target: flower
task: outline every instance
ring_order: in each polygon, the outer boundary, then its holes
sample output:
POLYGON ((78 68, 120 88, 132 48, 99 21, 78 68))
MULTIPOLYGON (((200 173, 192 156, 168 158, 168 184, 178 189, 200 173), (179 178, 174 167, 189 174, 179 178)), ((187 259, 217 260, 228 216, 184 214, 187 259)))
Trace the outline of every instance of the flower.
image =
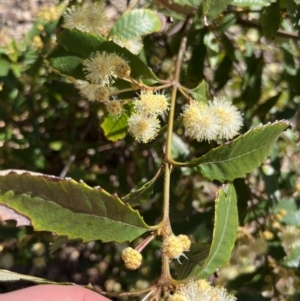
POLYGON ((206 104, 198 102, 193 100, 190 104, 183 106, 183 111, 182 115, 183 119, 183 123, 186 130, 187 135, 196 140, 199 141, 205 140, 210 141, 216 139, 220 130, 220 125, 215 119, 209 108, 206 104))
POLYGON ((133 106, 134 104, 134 109, 139 113, 147 115, 162 115, 168 108, 168 102, 166 96, 162 94, 155 94, 154 95, 152 91, 141 91, 140 96, 140 98, 134 101, 133 106))
POLYGON ((104 102, 108 101, 110 93, 109 89, 105 87, 98 86, 96 90, 95 91, 95 99, 100 102, 104 102))
POLYGON ((190 249, 191 243, 191 242, 188 236, 186 235, 180 234, 182 235, 178 235, 179 240, 180 240, 184 251, 188 251, 190 249))
POLYGON ((201 279, 197 281, 190 281, 185 284, 179 285, 174 295, 170 296, 169 300, 174 301, 234 301, 237 299, 232 295, 228 294, 225 288, 211 286, 206 280, 201 279))
POLYGON ((237 109, 237 108, 223 98, 214 98, 212 102, 209 102, 209 107, 211 111, 212 117, 213 115, 216 121, 220 126, 218 133, 218 139, 224 139, 228 140, 232 138, 237 135, 243 123, 243 120, 241 114, 237 109))
POLYGON ((119 56, 115 54, 112 54, 112 63, 114 67, 114 72, 118 78, 125 78, 130 76, 131 71, 129 66, 127 62, 122 58, 119 56))
POLYGON ((178 236, 172 235, 168 237, 163 241, 163 244, 162 248, 165 255, 171 259, 178 259, 181 255, 182 257, 183 253, 184 249, 181 240, 177 237, 178 236))
POLYGON ((292 249, 300 245, 300 229, 295 226, 293 226, 289 225, 284 228, 281 233, 278 234, 279 237, 283 248, 284 248, 285 252, 287 253, 292 249))
POLYGON ((107 110, 109 114, 110 115, 114 117, 118 117, 122 114, 123 110, 123 108, 121 102, 119 100, 113 99, 115 100, 108 101, 105 105, 107 110))
POLYGON ((88 4, 86 5, 68 8, 64 16, 64 22, 62 27, 71 29, 75 28, 79 30, 96 34, 104 35, 106 31, 108 23, 108 20, 106 16, 103 11, 103 7, 96 3, 92 4, 88 4))
POLYGON ((67 9, 64 15, 64 20, 62 26, 64 28, 72 29, 76 28, 77 29, 82 30, 83 25, 85 22, 85 12, 83 8, 81 7, 71 6, 71 7, 67 9))
POLYGON ((83 61, 84 68, 83 69, 86 74, 86 78, 90 81, 95 84, 99 84, 101 86, 108 86, 114 82, 114 78, 121 77, 125 77, 130 75, 130 68, 126 61, 117 55, 113 53, 108 53, 104 51, 100 53, 101 52, 96 52, 91 54, 89 58, 83 61))
POLYGON ((134 113, 129 117, 128 122, 128 130, 130 134, 134 137, 136 141, 146 143, 152 140, 157 136, 159 128, 160 128, 160 123, 156 116, 147 116, 136 113, 134 113))
POLYGON ((97 88, 98 90, 99 85, 95 84, 90 84, 89 82, 85 81, 78 80, 77 82, 76 80, 76 87, 78 88, 81 95, 82 96, 90 101, 95 101, 96 99, 95 95, 97 88))
POLYGON ((124 262, 126 267, 132 270, 134 270, 140 267, 142 260, 142 255, 136 250, 130 247, 128 247, 124 249, 121 254, 121 258, 122 258, 124 262))

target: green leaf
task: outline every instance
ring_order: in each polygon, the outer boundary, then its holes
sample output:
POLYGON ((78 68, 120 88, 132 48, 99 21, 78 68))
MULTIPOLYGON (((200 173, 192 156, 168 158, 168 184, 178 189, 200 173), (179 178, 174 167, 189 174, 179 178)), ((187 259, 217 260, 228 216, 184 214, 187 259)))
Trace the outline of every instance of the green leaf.
POLYGON ((260 165, 265 160, 274 144, 281 133, 291 125, 285 120, 274 122, 273 124, 261 125, 248 131, 246 134, 240 136, 232 141, 213 149, 203 156, 197 159, 191 161, 186 165, 192 167, 197 166, 197 170, 205 177, 211 180, 216 180, 223 182, 227 180, 231 181, 237 178, 242 177, 260 165))
POLYGON ((151 180, 146 183, 140 188, 135 191, 132 192, 122 198, 123 203, 128 203, 129 205, 133 207, 138 206, 144 203, 148 200, 152 193, 154 184, 161 174, 162 170, 160 169, 158 173, 151 180))
POLYGON ((204 80, 202 80, 200 84, 192 90, 191 89, 190 93, 194 99, 200 102, 208 103, 208 95, 209 87, 206 81, 204 80))
POLYGON ((204 62, 206 57, 207 51, 206 47, 204 43, 204 36, 207 31, 206 27, 202 29, 196 30, 191 32, 188 37, 188 43, 187 41, 188 46, 192 49, 191 58, 188 62, 188 70, 187 75, 188 73, 187 85, 185 86, 193 87, 197 86, 203 79, 204 62))
POLYGON ((51 66, 53 68, 57 71, 63 74, 71 76, 78 79, 85 80, 85 75, 82 69, 82 63, 83 59, 67 51, 61 47, 60 46, 56 46, 52 52, 51 52, 47 58, 47 59, 51 66))
POLYGON ((274 209, 274 214, 278 213, 280 210, 284 210, 285 214, 282 218, 281 222, 285 223, 285 224, 294 226, 299 227, 300 227, 300 210, 296 200, 292 198, 290 199, 284 199, 280 200, 274 209))
POLYGON ((213 238, 209 254, 203 265, 200 270, 195 273, 198 279, 206 278, 210 275, 215 272, 217 268, 220 268, 226 265, 230 258, 237 234, 238 224, 237 199, 234 187, 232 184, 227 184, 229 185, 223 186, 219 189, 218 196, 216 200, 215 215, 215 222, 213 234, 213 238))
POLYGON ((177 269, 177 279, 180 280, 184 279, 195 274, 200 269, 203 264, 209 253, 210 248, 210 244, 205 243, 201 242, 197 242, 197 243, 191 245, 191 247, 189 251, 184 254, 188 258, 183 257, 182 262, 181 264, 176 265, 177 269))
POLYGON ((128 118, 128 114, 123 114, 118 118, 117 118, 110 116, 105 117, 104 120, 101 124, 101 128, 103 129, 105 137, 109 140, 114 142, 124 138, 126 136, 127 132, 128 122, 127 123, 128 118))
MULTIPOLYGON (((21 274, 7 270, 4 270, 0 269, 0 282, 4 282, 15 281, 23 280, 41 284, 63 284, 55 282, 45 279, 28 275, 21 274)), ((62 283, 65 284, 75 284, 70 282, 71 283, 62 283)))
POLYGON ((275 37, 280 25, 280 7, 278 2, 276 2, 265 8, 261 16, 261 22, 264 36, 270 39, 274 38, 275 37))
POLYGON ((193 7, 197 7, 204 1, 202 0, 173 0, 173 2, 183 6, 185 5, 193 7))
POLYGON ((219 65, 215 73, 214 82, 218 84, 216 89, 218 90, 224 87, 227 82, 230 78, 230 74, 232 69, 233 63, 231 59, 228 55, 225 55, 224 59, 222 61, 219 65))
POLYGON ((146 225, 139 213, 123 203, 118 197, 110 194, 101 188, 92 188, 83 183, 79 183, 71 179, 63 179, 51 176, 30 174, 28 173, 18 174, 15 172, 11 172, 5 175, 5 170, 0 177, 0 216, 1 220, 15 219, 18 226, 27 225, 33 226, 34 230, 39 231, 50 231, 56 233, 56 235, 64 235, 71 239, 82 239, 84 242, 92 240, 101 240, 104 242, 114 241, 118 242, 131 241, 149 230, 149 226, 146 225))
POLYGON ((207 0, 202 3, 202 10, 203 16, 206 16, 208 21, 209 19, 210 21, 218 17, 226 8, 230 3, 231 5, 232 0, 207 0))
POLYGON ((284 265, 291 268, 296 268, 296 269, 300 267, 300 246, 298 245, 291 249, 286 257, 283 262, 284 265))
POLYGON ((273 2, 275 2, 275 0, 234 0, 231 2, 231 6, 232 5, 240 7, 244 7, 259 6, 268 6, 273 2))
POLYGON ((266 116, 269 112, 276 104, 280 98, 282 94, 280 93, 266 100, 263 104, 259 105, 253 114, 253 116, 257 116, 257 115, 262 118, 265 118, 266 116))
POLYGON ((131 68, 131 76, 136 79, 143 79, 149 84, 157 83, 157 79, 154 73, 141 61, 139 57, 133 54, 125 48, 123 48, 111 41, 108 41, 103 38, 89 33, 85 33, 78 30, 73 30, 63 29, 57 36, 57 41, 59 45, 68 51, 74 54, 83 59, 85 59, 93 52, 99 51, 100 52, 105 51, 109 53, 115 53, 119 55, 125 59, 129 64, 131 68))
POLYGON ((150 34, 154 32, 158 32, 162 30, 162 21, 156 12, 146 9, 137 9, 129 12, 121 16, 114 24, 110 32, 109 37, 117 36, 126 40, 130 40, 138 38, 142 36, 150 34))
POLYGON ((298 36, 300 36, 300 11, 299 4, 292 0, 286 0, 286 5, 287 11, 292 21, 292 23, 294 27, 298 32, 298 36))

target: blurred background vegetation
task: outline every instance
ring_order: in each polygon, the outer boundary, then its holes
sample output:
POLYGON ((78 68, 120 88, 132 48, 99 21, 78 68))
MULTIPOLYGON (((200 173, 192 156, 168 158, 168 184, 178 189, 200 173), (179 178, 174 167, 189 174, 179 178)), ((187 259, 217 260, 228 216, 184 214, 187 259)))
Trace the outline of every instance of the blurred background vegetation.
MULTIPOLYGON (((266 162, 252 173, 234 182, 238 193, 240 226, 236 245, 230 263, 211 280, 226 287, 241 300, 300 300, 300 289, 300 166, 299 136, 300 128, 300 52, 299 48, 300 16, 299 3, 288 0, 274 2, 262 1, 259 7, 237 7, 232 5, 207 27, 200 26, 190 33, 181 80, 187 87, 193 88, 204 79, 208 83, 210 96, 226 96, 243 112, 245 122, 243 133, 256 125, 286 118, 292 123, 292 128, 283 133, 266 162)), ((107 140, 100 126, 105 114, 103 104, 82 99, 75 87, 73 79, 55 72, 47 61, 47 55, 56 44, 55 34, 67 5, 77 4, 75 0, 67 4, 62 1, 17 1, 0 0, 1 36, 0 59, 0 169, 22 169, 81 180, 92 186, 99 185, 109 192, 124 196, 152 178, 163 158, 163 137, 145 145, 137 143, 130 137, 114 142, 107 140)), ((94 240, 88 243, 68 242, 50 255, 49 244, 54 241, 51 233, 34 232, 30 227, 15 228, 15 222, 2 222, 0 229, 0 268, 37 276, 60 282, 69 281, 81 284, 91 283, 96 289, 116 292, 147 287, 160 274, 160 241, 154 240, 143 252, 144 260, 141 269, 133 272, 126 270, 120 259, 120 250, 126 245, 106 244, 94 240)), ((219 183, 211 183, 199 176, 195 170, 181 169, 172 173, 171 218, 175 234, 184 233, 199 241, 209 242, 212 235, 214 199, 219 183)), ((163 79, 171 78, 177 53, 184 16, 169 12, 158 4, 151 1, 139 1, 141 5, 159 10, 168 17, 165 31, 145 38, 141 58, 163 79)), ((216 145, 188 140, 179 124, 174 135, 173 156, 179 160, 200 156, 216 145)), ((161 178, 155 186, 151 199, 139 208, 148 225, 160 219, 162 183, 161 178)), ((114 20, 126 9, 127 1, 97 1, 103 3, 109 19, 114 20)), ((26 282, 0 283, 0 293, 31 285, 26 282)), ((183 99, 178 98, 178 117, 183 99)))

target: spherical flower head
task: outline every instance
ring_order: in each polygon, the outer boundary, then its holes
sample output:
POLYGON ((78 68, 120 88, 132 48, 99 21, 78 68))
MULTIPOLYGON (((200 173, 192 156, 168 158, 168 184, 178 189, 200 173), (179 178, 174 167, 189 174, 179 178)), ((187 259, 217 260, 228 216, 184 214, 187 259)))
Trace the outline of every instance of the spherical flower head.
POLYGON ((84 6, 85 17, 85 21, 83 25, 83 29, 81 30, 97 34, 101 34, 99 35, 105 34, 108 24, 108 20, 105 14, 104 13, 102 5, 101 5, 97 3, 92 3, 94 4, 88 4, 84 6))
POLYGON ((96 99, 96 98, 95 94, 99 86, 100 85, 94 84, 90 84, 89 82, 85 81, 78 80, 77 82, 76 80, 76 87, 78 88, 81 95, 82 96, 88 100, 91 101, 95 101, 96 99))
POLYGON ((189 250, 191 245, 191 241, 187 235, 180 234, 182 235, 178 235, 179 240, 180 240, 184 251, 188 251, 189 250))
POLYGON ((294 226, 287 226, 280 234, 279 232, 279 237, 282 245, 285 251, 286 252, 287 252, 291 249, 299 245, 300 245, 300 229, 294 226))
POLYGON ((115 54, 112 54, 112 57, 113 71, 117 78, 126 78, 130 76, 131 70, 128 64, 124 59, 119 56, 115 54))
POLYGON ((155 94, 151 91, 141 91, 140 96, 140 98, 134 101, 134 107, 136 111, 142 114, 149 115, 161 115, 166 111, 168 110, 168 105, 169 107, 168 101, 165 95, 161 94, 155 94))
POLYGON ((168 237, 163 241, 163 244, 162 248, 164 253, 168 258, 173 259, 177 259, 182 255, 184 250, 181 241, 177 236, 172 235, 168 237))
POLYGON ((105 105, 108 112, 112 117, 116 117, 116 118, 120 117, 123 111, 122 103, 118 100, 114 99, 115 100, 108 101, 105 105))
POLYGON ((218 301, 234 301, 238 299, 234 296, 228 293, 226 289, 222 287, 217 287, 214 289, 219 298, 218 301))
POLYGON ((117 77, 114 71, 114 65, 115 55, 105 52, 101 52, 101 53, 97 51, 96 53, 92 53, 89 58, 83 61, 84 68, 83 69, 86 74, 86 78, 93 83, 98 84, 102 86, 108 86, 114 82, 113 78, 117 77))
POLYGON ((46 249, 44 244, 40 242, 35 243, 32 247, 32 249, 31 249, 33 253, 34 253, 38 256, 42 256, 45 253, 46 249))
POLYGON ((242 116, 235 106, 234 106, 229 102, 222 98, 214 98, 213 102, 209 102, 209 106, 212 115, 216 121, 220 125, 218 133, 218 139, 224 139, 228 140, 232 138, 238 134, 241 127, 242 127, 243 121, 242 116))
POLYGON ((140 267, 142 260, 142 255, 136 250, 130 247, 128 247, 124 249, 121 254, 121 258, 122 258, 125 264, 125 265, 128 269, 135 270, 140 267))
POLYGON ((71 6, 71 7, 67 9, 64 15, 64 20, 62 26, 64 28, 73 29, 77 28, 76 29, 82 30, 83 25, 85 22, 85 15, 84 8, 80 6, 71 6))
POLYGON ((262 234, 262 238, 266 240, 272 240, 274 237, 274 235, 271 231, 267 230, 265 231, 263 231, 262 234))
POLYGON ((104 102, 108 101, 110 93, 109 89, 105 87, 98 86, 96 90, 95 91, 95 99, 100 102, 104 102))
POLYGON ((205 280, 199 280, 197 281, 190 281, 185 284, 178 286, 177 290, 175 295, 180 295, 183 299, 185 301, 195 301, 199 300, 204 301, 219 301, 219 298, 217 293, 213 287, 205 280))
POLYGON ((160 128, 160 123, 156 116, 146 116, 136 113, 134 113, 129 117, 128 122, 128 129, 129 133, 133 136, 135 140, 139 142, 146 143, 153 140, 157 135, 160 128))
POLYGON ((103 7, 97 3, 92 4, 88 4, 86 5, 68 8, 64 16, 64 22, 62 27, 72 29, 76 28, 77 29, 83 31, 101 35, 105 34, 108 24, 108 20, 106 16, 103 11, 103 7))
POLYGON ((169 297, 168 300, 171 301, 189 301, 188 299, 183 296, 179 295, 181 294, 176 293, 175 294, 169 297))
POLYGON ((216 121, 209 108, 206 104, 198 102, 193 100, 188 104, 183 107, 183 111, 182 115, 183 119, 183 122, 187 135, 196 140, 200 142, 204 140, 210 141, 216 139, 220 130, 220 125, 216 121))

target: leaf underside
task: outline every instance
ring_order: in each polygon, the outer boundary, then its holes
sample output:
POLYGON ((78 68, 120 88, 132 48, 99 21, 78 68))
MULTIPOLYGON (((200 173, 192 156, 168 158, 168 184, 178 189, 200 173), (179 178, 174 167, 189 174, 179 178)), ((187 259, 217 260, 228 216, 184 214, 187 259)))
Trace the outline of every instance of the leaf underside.
POLYGON ((114 241, 118 242, 131 241, 149 230, 149 226, 146 225, 139 213, 123 203, 118 197, 111 195, 101 188, 92 188, 83 183, 79 183, 71 179, 62 179, 45 175, 32 175, 28 173, 19 174, 12 172, 0 177, 0 219, 5 220, 12 219, 16 220, 18 226, 27 225, 32 226, 37 231, 49 231, 53 232, 57 235, 64 235, 71 239, 82 239, 84 242, 92 240, 101 240, 104 242, 114 241))

